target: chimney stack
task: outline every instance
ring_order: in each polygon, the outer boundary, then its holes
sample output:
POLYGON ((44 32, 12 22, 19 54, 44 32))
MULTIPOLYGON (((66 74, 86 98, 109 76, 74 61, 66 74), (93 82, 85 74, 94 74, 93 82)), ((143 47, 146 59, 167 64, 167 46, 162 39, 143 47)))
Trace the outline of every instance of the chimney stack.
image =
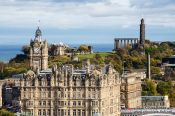
POLYGON ((147 77, 150 81, 151 79, 151 73, 150 60, 150 54, 148 52, 147 57, 147 77))

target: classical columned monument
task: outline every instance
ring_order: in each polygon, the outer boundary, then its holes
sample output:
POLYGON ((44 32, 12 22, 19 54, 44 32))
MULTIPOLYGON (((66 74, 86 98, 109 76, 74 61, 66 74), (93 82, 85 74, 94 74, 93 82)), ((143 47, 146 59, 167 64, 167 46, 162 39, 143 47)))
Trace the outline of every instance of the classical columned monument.
POLYGON ((137 44, 139 40, 137 39, 139 38, 115 38, 114 48, 117 49, 121 48, 125 48, 129 46, 127 45, 131 45, 132 47, 137 44))
POLYGON ((129 46, 129 45, 133 48, 144 48, 145 40, 145 27, 144 20, 142 17, 140 27, 140 38, 139 39, 137 38, 115 38, 114 41, 114 50, 116 50, 120 48, 125 48, 129 46))

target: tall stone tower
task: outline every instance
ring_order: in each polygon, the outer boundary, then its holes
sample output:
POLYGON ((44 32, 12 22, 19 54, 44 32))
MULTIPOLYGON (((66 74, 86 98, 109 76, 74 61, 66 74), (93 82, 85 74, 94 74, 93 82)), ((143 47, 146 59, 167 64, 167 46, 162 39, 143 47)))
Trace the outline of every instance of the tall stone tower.
POLYGON ((36 71, 40 70, 44 70, 48 68, 48 45, 46 40, 44 41, 42 41, 42 33, 40 29, 39 30, 39 26, 35 33, 35 37, 34 40, 31 40, 30 45, 30 66, 32 70, 36 72, 36 71))
POLYGON ((140 45, 143 46, 144 46, 145 42, 145 28, 144 19, 142 17, 140 27, 140 45))

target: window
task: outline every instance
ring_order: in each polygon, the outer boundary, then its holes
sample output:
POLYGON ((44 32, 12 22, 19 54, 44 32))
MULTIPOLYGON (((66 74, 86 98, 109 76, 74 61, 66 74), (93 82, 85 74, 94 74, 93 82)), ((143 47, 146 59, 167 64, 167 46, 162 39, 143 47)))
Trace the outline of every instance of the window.
POLYGON ((44 116, 46 115, 46 110, 44 108, 43 113, 44 116))
POLYGON ((110 100, 110 105, 113 105, 113 99, 110 100))
POLYGON ((41 110, 39 108, 38 113, 38 115, 41 115, 41 110))
POLYGON ((61 106, 64 106, 64 101, 61 101, 61 106))
POLYGON ((64 115, 66 116, 67 113, 65 109, 64 115))
POLYGON ((68 116, 70 116, 70 110, 68 110, 68 116))
POLYGON ((61 116, 60 111, 60 109, 58 109, 58 116, 61 116))
POLYGON ((38 104, 40 107, 42 105, 40 100, 38 104))
POLYGON ((49 102, 48 100, 48 106, 52 105, 51 104, 50 100, 49 102))
POLYGON ((85 116, 85 110, 82 110, 82 116, 85 116))
POLYGON ((78 105, 81 106, 81 101, 78 101, 78 105))
POLYGON ((46 105, 46 101, 43 101, 43 105, 45 106, 46 105))
POLYGON ((73 116, 76 116, 76 110, 73 110, 73 116))
POLYGON ((33 110, 30 110, 31 115, 33 115, 33 110))
POLYGON ((78 110, 78 116, 81 116, 81 110, 78 110))
POLYGON ((73 101, 73 106, 76 106, 76 101, 73 101))
POLYGON ((95 95, 96 96, 94 92, 93 94, 93 98, 95 99, 95 95))
POLYGON ((98 101, 96 101, 96 106, 98 106, 98 101))
POLYGON ((61 116, 64 116, 64 110, 62 108, 61 112, 61 116))
POLYGON ((91 98, 90 92, 88 95, 88 98, 91 98))
POLYGON ((47 115, 51 115, 51 113, 50 109, 48 109, 47 114, 47 115))
POLYGON ((45 98, 46 97, 46 93, 44 91, 43 93, 43 97, 45 98))
POLYGON ((92 101, 92 106, 95 106, 95 101, 92 101))
POLYGON ((113 112, 113 108, 111 106, 110 110, 110 114, 114 113, 113 112))
POLYGON ((73 98, 76 98, 76 93, 74 91, 73 96, 73 98))
POLYGON ((29 101, 29 105, 33 106, 33 101, 29 101))
POLYGON ((102 101, 102 106, 104 106, 104 101, 102 101))
POLYGON ((85 102, 83 101, 82 103, 84 107, 85 103, 85 102))
POLYGON ((95 113, 95 110, 92 110, 92 115, 96 114, 95 113))
POLYGON ((49 91, 48 93, 48 97, 51 97, 51 93, 49 91))

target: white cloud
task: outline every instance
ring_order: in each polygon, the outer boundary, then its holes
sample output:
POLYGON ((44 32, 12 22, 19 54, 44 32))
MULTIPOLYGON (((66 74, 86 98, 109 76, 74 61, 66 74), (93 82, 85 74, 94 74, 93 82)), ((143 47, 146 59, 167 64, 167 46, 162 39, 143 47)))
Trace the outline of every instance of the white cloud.
POLYGON ((174 13, 175 9, 175 3, 171 0, 163 0, 163 2, 159 0, 66 0, 62 0, 58 1, 54 0, 8 0, 4 1, 0 0, 0 20, 1 26, 13 26, 17 27, 36 26, 37 20, 41 20, 41 24, 46 27, 67 28, 79 28, 108 27, 117 26, 126 28, 127 27, 138 24, 141 17, 146 17, 146 23, 150 25, 173 26, 175 26, 173 19, 175 17, 174 13))

